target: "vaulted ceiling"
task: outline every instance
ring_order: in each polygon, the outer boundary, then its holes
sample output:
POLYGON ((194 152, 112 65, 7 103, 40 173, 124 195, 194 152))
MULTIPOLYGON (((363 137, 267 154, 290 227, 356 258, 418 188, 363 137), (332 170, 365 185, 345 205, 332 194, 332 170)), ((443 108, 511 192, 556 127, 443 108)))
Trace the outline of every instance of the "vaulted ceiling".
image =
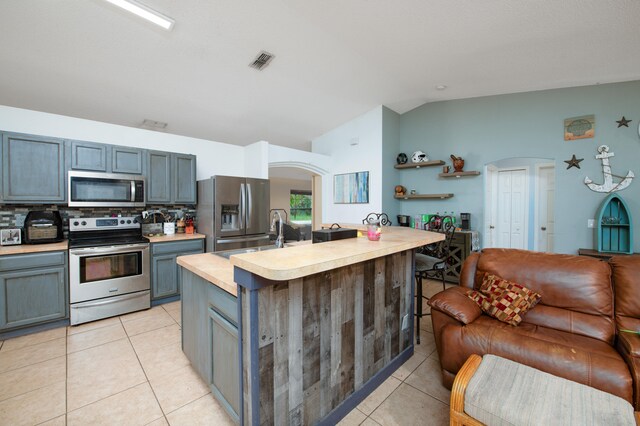
POLYGON ((636 0, 480 0, 279 0, 142 0, 149 6, 176 20, 174 30, 167 32, 122 11, 103 0, 1 0, 0 5, 0 104, 136 127, 146 118, 168 123, 166 132, 241 145, 263 140, 279 145, 309 150, 310 140, 383 103, 401 114, 425 102, 640 79, 640 2, 636 0), (261 72, 247 66, 262 49, 276 55, 272 63, 261 72), (446 90, 436 90, 437 85, 447 85, 446 90))

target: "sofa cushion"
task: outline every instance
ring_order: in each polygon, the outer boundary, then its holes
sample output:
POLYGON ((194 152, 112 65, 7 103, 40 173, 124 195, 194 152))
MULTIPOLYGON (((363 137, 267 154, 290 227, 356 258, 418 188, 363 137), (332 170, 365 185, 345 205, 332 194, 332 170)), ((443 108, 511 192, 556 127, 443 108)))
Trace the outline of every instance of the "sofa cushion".
MULTIPOLYGON (((539 294, 543 295, 543 300, 527 314, 527 322, 537 323, 541 316, 533 314, 542 306, 557 308, 558 313, 565 309, 565 315, 559 315, 546 318, 539 325, 588 336, 613 344, 615 337, 613 302, 613 292, 611 280, 611 269, 607 263, 591 257, 560 254, 553 254, 511 249, 485 249, 477 258, 474 288, 479 289, 485 273, 495 274, 505 279, 519 283, 539 294), (589 324, 584 331, 581 326, 583 322, 589 324)), ((466 271, 467 278, 471 271, 466 271)))
POLYGON ((522 317, 525 313, 539 302, 541 296, 521 285, 501 278, 495 275, 486 273, 483 280, 480 291, 470 291, 468 295, 484 312, 500 321, 516 326, 522 321, 522 317))
POLYGON ((448 326, 438 329, 440 333, 438 337, 441 365, 444 370, 455 374, 471 354, 494 354, 573 381, 594 387, 621 397, 632 403, 632 380, 628 367, 619 353, 610 345, 600 340, 528 323, 529 317, 516 328, 484 315, 482 315, 473 322, 465 326, 456 327, 448 326))

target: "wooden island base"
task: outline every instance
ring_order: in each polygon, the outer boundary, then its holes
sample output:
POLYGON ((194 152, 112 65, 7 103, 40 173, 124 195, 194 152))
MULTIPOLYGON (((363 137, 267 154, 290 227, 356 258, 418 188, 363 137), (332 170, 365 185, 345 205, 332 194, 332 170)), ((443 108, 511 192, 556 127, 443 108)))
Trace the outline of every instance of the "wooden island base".
POLYGON ((353 408, 413 354, 412 335, 412 250, 399 253, 284 282, 273 282, 241 270, 236 270, 236 280, 243 285, 239 296, 242 305, 243 367, 244 424, 314 424, 319 422, 334 424, 353 408))

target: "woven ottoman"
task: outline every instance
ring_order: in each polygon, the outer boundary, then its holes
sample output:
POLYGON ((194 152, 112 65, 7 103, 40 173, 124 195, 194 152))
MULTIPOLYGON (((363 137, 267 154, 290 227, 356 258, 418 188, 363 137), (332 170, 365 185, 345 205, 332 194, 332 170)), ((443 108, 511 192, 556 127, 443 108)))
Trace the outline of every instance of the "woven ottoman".
POLYGON ((494 355, 471 355, 457 374, 452 388, 450 410, 450 425, 511 425, 515 426, 526 425, 573 425, 578 426, 601 425, 606 426, 623 425, 636 426, 636 420, 632 405, 624 399, 588 386, 564 379, 494 355))

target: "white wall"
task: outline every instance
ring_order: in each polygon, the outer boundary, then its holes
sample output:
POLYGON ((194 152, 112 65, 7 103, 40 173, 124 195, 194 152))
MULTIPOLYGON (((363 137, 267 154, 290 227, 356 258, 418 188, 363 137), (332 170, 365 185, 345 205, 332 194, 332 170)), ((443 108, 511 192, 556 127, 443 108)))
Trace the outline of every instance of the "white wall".
POLYGON ((338 222, 347 223, 360 223, 369 212, 382 212, 382 106, 380 106, 313 140, 312 147, 313 152, 331 157, 329 168, 330 173, 323 176, 322 185, 322 220, 326 223, 338 222), (354 172, 369 171, 369 204, 333 204, 333 175, 354 172))
POLYGON ((305 190, 312 191, 312 184, 311 180, 303 180, 272 177, 270 180, 270 209, 284 209, 287 213, 290 221, 291 218, 290 209, 290 190, 305 190))
POLYGON ((244 176, 248 177, 265 179, 269 179, 269 168, 268 164, 269 146, 268 142, 264 141, 260 141, 244 147, 244 154, 245 159, 244 164, 244 176))
POLYGON ((191 154, 197 155, 197 179, 204 179, 215 174, 267 178, 268 174, 267 155, 268 149, 265 141, 250 145, 247 149, 254 157, 245 163, 245 147, 176 135, 76 118, 4 106, 0 105, 0 130, 111 144, 191 154))

